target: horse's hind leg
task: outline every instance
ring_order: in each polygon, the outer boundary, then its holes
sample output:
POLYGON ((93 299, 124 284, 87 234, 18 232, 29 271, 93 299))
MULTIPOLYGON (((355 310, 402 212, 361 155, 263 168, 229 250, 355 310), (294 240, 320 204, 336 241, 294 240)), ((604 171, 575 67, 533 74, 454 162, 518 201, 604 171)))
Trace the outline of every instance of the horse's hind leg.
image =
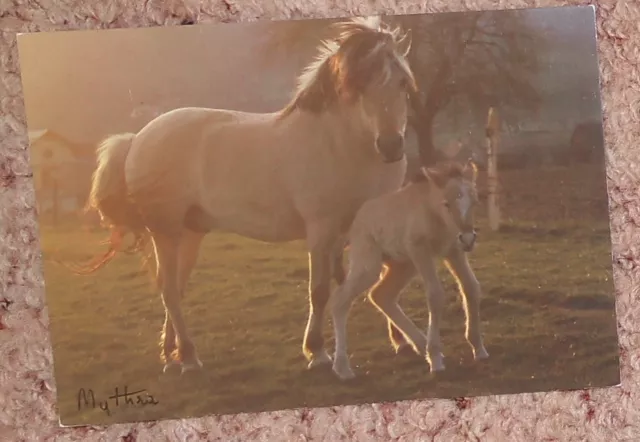
MULTIPOLYGON (((178 262, 178 283, 180 294, 180 299, 184 299, 187 284, 192 271, 196 263, 200 247, 204 234, 190 231, 186 231, 181 241, 178 262)), ((174 358, 177 347, 177 343, 174 328, 167 310, 161 338, 161 345, 162 351, 161 358, 165 365, 164 370, 165 372, 179 363, 174 358)), ((161 277, 158 281, 161 282, 161 277)))
POLYGON ((162 297, 166 312, 165 329, 165 341, 167 337, 167 326, 172 324, 177 342, 177 349, 174 353, 177 360, 182 363, 183 371, 203 366, 196 354, 195 347, 188 334, 185 322, 181 311, 180 302, 181 295, 179 279, 179 269, 180 241, 176 238, 158 235, 154 235, 153 240, 161 275, 162 287, 162 297))
POLYGON ((473 351, 474 359, 487 359, 489 355, 484 346, 480 328, 480 316, 479 312, 480 296, 481 291, 480 286, 469 264, 465 254, 461 250, 456 250, 449 255, 445 261, 448 269, 458 284, 459 290, 462 296, 464 309, 466 317, 466 327, 465 336, 473 351))

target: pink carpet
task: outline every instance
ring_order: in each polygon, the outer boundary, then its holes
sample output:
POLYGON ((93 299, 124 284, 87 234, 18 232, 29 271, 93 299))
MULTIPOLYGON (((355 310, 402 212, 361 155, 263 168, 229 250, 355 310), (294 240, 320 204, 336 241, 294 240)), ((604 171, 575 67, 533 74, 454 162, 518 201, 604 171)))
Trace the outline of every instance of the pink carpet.
POLYGON ((215 1, 175 0, 0 0, 0 107, 0 441, 104 441, 221 440, 225 441, 280 440, 408 440, 567 441, 640 440, 640 308, 639 301, 640 265, 640 166, 640 80, 640 2, 611 0, 570 2, 509 0, 435 0, 425 3, 417 0, 226 0, 215 1), (597 4, 598 30, 608 162, 618 319, 622 360, 622 387, 576 392, 495 396, 454 401, 446 400, 409 401, 400 403, 303 410, 113 426, 106 428, 59 428, 57 418, 47 311, 44 295, 34 197, 27 151, 27 135, 15 36, 16 32, 117 27, 139 27, 177 24, 188 19, 201 23, 296 17, 342 16, 352 14, 404 13, 589 4, 597 4))

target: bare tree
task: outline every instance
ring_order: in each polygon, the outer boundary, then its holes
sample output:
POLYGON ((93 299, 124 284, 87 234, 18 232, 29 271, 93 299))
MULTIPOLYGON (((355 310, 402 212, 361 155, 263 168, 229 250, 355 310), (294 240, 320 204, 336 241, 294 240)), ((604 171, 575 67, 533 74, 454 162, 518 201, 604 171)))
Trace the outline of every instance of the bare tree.
POLYGON ((452 13, 422 17, 417 15, 394 17, 396 23, 412 32, 414 42, 409 57, 421 91, 411 98, 413 114, 410 122, 417 135, 422 164, 433 164, 437 159, 433 138, 434 124, 437 116, 451 106, 454 114, 468 106, 480 119, 486 118, 487 109, 491 106, 499 107, 504 115, 519 109, 536 110, 542 101, 540 95, 534 86, 534 77, 540 66, 540 58, 546 49, 546 40, 540 33, 536 33, 527 21, 523 11, 481 11, 462 14, 452 13))
MULTIPOLYGON (((387 22, 411 32, 413 42, 409 59, 421 91, 411 97, 412 116, 409 122, 417 135, 421 162, 428 165, 438 161, 434 144, 434 125, 436 118, 446 110, 452 110, 454 115, 468 107, 481 119, 485 119, 488 106, 498 107, 503 115, 524 109, 529 111, 537 109, 541 102, 540 95, 534 86, 534 78, 540 67, 540 60, 548 46, 546 39, 540 32, 536 32, 526 17, 526 11, 513 10, 419 15, 391 16, 386 18, 387 22)), ((263 55, 270 59, 274 56, 301 52, 308 53, 323 39, 331 38, 334 32, 325 20, 283 22, 274 26, 263 55)))

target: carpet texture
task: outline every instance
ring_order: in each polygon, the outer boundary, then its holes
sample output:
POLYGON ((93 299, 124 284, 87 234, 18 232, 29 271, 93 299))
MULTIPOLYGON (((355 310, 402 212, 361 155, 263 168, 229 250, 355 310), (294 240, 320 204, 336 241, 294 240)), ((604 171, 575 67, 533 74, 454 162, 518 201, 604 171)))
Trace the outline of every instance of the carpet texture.
POLYGON ((640 51, 640 1, 602 0, 596 3, 608 166, 618 320, 622 363, 622 386, 613 388, 566 393, 527 394, 452 400, 433 400, 315 409, 113 426, 106 428, 62 428, 58 426, 51 350, 48 332, 49 320, 45 301, 32 178, 28 163, 27 134, 15 34, 19 32, 73 29, 158 26, 192 22, 234 22, 260 19, 343 16, 350 14, 407 13, 590 4, 585 1, 433 0, 427 3, 416 0, 165 0, 0 0, 0 441, 103 441, 222 440, 227 441, 336 440, 547 441, 640 441, 640 291, 640 199, 638 189, 640 178, 638 143, 640 132, 640 102, 639 73, 640 51))

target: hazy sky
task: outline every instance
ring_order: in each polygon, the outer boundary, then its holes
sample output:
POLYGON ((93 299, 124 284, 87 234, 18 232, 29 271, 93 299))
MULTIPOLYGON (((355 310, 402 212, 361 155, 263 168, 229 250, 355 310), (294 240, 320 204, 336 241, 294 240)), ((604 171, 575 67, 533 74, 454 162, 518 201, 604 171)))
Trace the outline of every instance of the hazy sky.
MULTIPOLYGON (((69 31, 24 35, 19 38, 20 60, 29 130, 51 128, 74 140, 93 143, 111 133, 138 129, 159 112, 180 106, 207 106, 259 111, 274 110, 288 100, 298 74, 302 56, 265 62, 263 46, 273 23, 266 22, 250 23, 96 31, 69 31)), ((594 91, 597 84, 597 71, 592 43, 593 29, 590 13, 558 10, 533 11, 530 16, 536 27, 554 34, 558 40, 540 79, 549 94, 556 88, 579 87, 578 95, 594 91)), ((576 102, 573 107, 582 106, 581 112, 593 113, 597 108, 591 95, 585 103, 576 102)))

